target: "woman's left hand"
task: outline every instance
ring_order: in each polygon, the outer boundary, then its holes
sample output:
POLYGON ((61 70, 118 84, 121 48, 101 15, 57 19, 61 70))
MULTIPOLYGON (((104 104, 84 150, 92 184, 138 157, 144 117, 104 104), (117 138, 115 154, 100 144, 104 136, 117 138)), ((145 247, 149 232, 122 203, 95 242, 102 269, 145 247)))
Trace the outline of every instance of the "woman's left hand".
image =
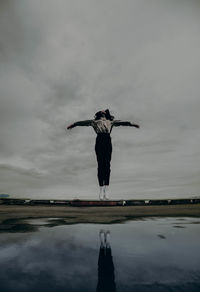
POLYGON ((75 127, 74 124, 72 124, 68 126, 67 129, 71 129, 75 127))

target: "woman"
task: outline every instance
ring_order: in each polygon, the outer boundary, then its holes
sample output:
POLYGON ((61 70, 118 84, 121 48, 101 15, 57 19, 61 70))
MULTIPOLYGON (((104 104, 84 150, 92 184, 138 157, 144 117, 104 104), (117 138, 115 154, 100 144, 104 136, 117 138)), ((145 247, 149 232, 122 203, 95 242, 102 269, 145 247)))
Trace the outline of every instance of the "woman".
POLYGON ((130 126, 134 127, 139 128, 139 125, 132 123, 128 121, 114 120, 114 116, 110 115, 109 109, 106 110, 98 111, 95 115, 93 120, 89 120, 79 121, 72 124, 67 127, 67 129, 71 129, 77 126, 92 126, 97 134, 96 140, 95 149, 98 165, 98 170, 97 175, 100 188, 99 197, 100 200, 109 200, 108 189, 110 177, 110 164, 112 152, 112 144, 110 135, 113 127, 122 126, 130 126))
POLYGON ((100 245, 98 261, 98 282, 96 292, 116 292, 115 276, 113 259, 112 254, 110 242, 110 231, 100 230, 99 235, 100 241, 100 245))

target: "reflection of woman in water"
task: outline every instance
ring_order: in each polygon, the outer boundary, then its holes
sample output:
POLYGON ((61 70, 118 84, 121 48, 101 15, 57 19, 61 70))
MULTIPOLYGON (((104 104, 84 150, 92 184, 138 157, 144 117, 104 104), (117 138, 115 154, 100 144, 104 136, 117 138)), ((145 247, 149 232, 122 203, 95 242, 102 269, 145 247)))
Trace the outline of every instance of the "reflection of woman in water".
POLYGON ((79 121, 72 124, 67 127, 67 129, 71 129, 77 126, 92 126, 97 134, 95 149, 98 165, 98 175, 97 173, 100 188, 99 199, 102 200, 104 199, 107 200, 109 199, 108 193, 108 189, 110 177, 110 164, 112 152, 112 146, 110 133, 111 133, 113 126, 117 127, 118 126, 130 126, 134 127, 139 128, 139 125, 132 123, 128 121, 114 120, 114 116, 110 115, 109 109, 103 110, 96 113, 93 120, 89 120, 79 121))
POLYGON ((98 262, 98 277, 97 292, 116 292, 115 278, 114 273, 114 267, 111 250, 110 242, 109 237, 110 237, 110 233, 109 231, 105 232, 106 231, 101 230, 99 234, 100 238, 100 246, 98 262))

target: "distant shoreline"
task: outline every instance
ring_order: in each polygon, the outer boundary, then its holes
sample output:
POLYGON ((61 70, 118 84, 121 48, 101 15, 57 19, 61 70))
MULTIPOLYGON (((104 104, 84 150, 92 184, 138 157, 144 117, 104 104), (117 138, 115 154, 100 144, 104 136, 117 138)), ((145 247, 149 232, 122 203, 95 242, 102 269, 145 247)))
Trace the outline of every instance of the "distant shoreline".
POLYGON ((62 224, 92 223, 107 224, 117 223, 121 223, 130 220, 136 220, 149 217, 200 217, 200 203, 196 204, 163 205, 159 206, 154 205, 142 206, 108 206, 82 207, 60 206, 44 206, 14 205, 0 205, 0 224, 11 224, 13 220, 23 220, 43 218, 51 218, 62 219, 62 224))
POLYGON ((0 198, 0 206, 1 204, 10 205, 22 205, 37 206, 41 205, 46 206, 50 205, 58 206, 84 207, 83 206, 87 207, 102 206, 140 206, 157 205, 161 206, 162 205, 168 205, 191 204, 200 204, 200 198, 196 197, 197 198, 193 198, 161 199, 134 199, 108 200, 104 201, 96 200, 84 200, 78 199, 70 200, 62 199, 64 200, 58 199, 34 199, 12 198, 0 198))

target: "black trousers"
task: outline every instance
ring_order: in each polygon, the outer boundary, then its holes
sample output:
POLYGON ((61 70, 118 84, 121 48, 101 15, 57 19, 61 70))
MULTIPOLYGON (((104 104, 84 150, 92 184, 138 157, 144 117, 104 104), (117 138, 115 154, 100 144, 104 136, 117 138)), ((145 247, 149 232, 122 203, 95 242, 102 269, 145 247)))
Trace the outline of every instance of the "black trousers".
POLYGON ((110 172, 111 172, 110 168, 110 164, 112 152, 112 146, 111 137, 109 133, 98 133, 97 136, 96 140, 95 149, 97 160, 98 165, 97 172, 98 179, 99 183, 99 186, 108 185, 109 185, 110 177, 110 172))
POLYGON ((100 247, 98 263, 98 282, 96 291, 99 292, 116 292, 115 275, 114 271, 114 267, 111 249, 112 248, 100 247))

